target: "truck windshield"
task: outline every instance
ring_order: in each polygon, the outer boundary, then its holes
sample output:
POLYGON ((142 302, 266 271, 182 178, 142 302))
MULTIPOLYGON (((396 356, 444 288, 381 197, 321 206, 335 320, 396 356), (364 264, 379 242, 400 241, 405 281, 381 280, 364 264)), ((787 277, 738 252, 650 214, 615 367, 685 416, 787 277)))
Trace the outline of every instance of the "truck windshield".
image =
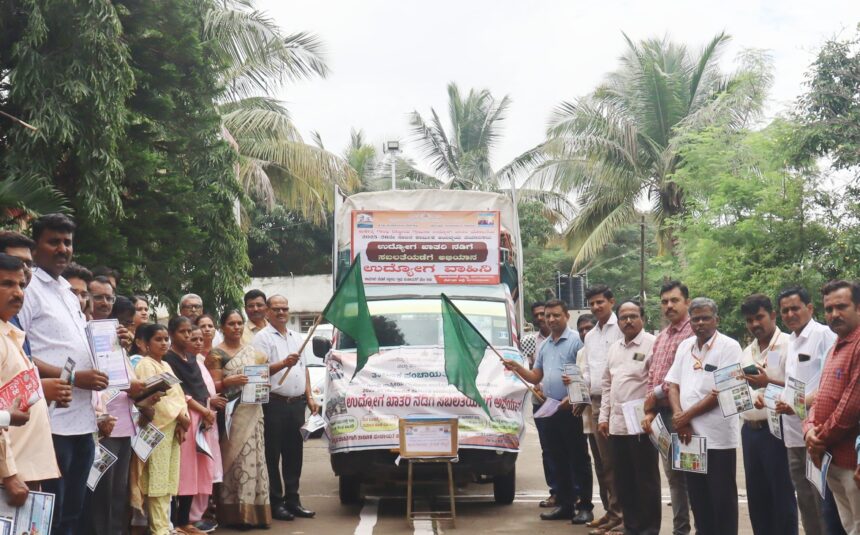
MULTIPOLYGON (((441 301, 437 299, 391 299, 369 301, 368 306, 373 319, 375 331, 381 347, 443 345, 441 301)), ((494 301, 472 301, 454 299, 454 303, 493 346, 512 346, 508 319, 504 302, 494 301)), ((338 347, 342 349, 350 349, 355 347, 354 341, 344 333, 340 333, 338 347)))

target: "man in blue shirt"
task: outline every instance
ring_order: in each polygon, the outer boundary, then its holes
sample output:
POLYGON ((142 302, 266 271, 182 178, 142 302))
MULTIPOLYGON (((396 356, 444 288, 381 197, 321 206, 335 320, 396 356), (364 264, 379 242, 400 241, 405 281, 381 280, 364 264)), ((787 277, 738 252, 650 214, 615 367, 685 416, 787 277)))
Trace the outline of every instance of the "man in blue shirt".
POLYGON ((574 417, 563 378, 565 364, 576 364, 577 353, 583 344, 577 333, 568 327, 569 314, 565 302, 554 299, 545 303, 544 319, 552 335, 541 345, 533 370, 529 370, 513 360, 505 360, 505 366, 533 384, 541 383, 545 396, 560 402, 556 412, 546 417, 547 440, 557 475, 557 507, 553 510, 540 515, 542 520, 559 520, 572 519, 573 524, 584 524, 593 520, 591 459, 589 455, 581 417, 574 417))

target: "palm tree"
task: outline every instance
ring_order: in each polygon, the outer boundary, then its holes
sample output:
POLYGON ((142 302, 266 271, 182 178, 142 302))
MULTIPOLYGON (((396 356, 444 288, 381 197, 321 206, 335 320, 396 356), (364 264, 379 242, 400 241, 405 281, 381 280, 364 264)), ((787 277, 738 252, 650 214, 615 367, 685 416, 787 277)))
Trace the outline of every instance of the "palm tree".
MULTIPOLYGON (((361 191, 373 191, 386 190, 391 187, 391 158, 380 158, 376 148, 365 141, 364 131, 352 129, 350 133, 350 143, 344 152, 344 158, 358 175, 361 191)), ((395 162, 395 179, 397 189, 408 189, 439 188, 444 184, 436 178, 417 169, 414 162, 410 158, 397 154, 395 162)))
POLYGON ((222 80, 226 92, 224 101, 219 105, 222 116, 224 137, 236 148, 239 155, 238 179, 247 193, 268 208, 277 202, 315 222, 322 222, 332 201, 334 183, 348 190, 357 186, 357 178, 351 167, 341 158, 303 140, 284 105, 267 95, 294 80, 316 76, 324 77, 328 71, 323 58, 321 42, 313 35, 305 33, 285 35, 273 20, 255 8, 252 0, 209 0, 205 16, 204 36, 214 47, 224 66, 222 80))
POLYGON ((426 120, 416 111, 411 114, 410 122, 415 136, 419 141, 426 157, 430 159, 435 172, 445 188, 491 191, 509 190, 513 196, 515 189, 519 201, 538 200, 543 203, 548 217, 554 221, 564 220, 569 213, 571 207, 565 196, 539 188, 515 188, 517 179, 543 159, 543 144, 528 150, 498 170, 493 169, 490 160, 491 152, 501 136, 501 126, 511 102, 508 95, 497 101, 488 90, 471 90, 464 98, 454 82, 448 84, 448 117, 451 128, 447 133, 436 110, 432 108, 430 121, 426 120))
POLYGON ((8 177, 0 181, 0 213, 2 213, 2 219, 24 219, 28 216, 57 212, 69 213, 69 208, 65 198, 50 182, 35 174, 30 173, 20 176, 8 177))
POLYGON ((684 192, 672 178, 680 162, 677 148, 684 133, 717 124, 735 128, 748 125, 760 112, 771 78, 769 60, 762 53, 750 51, 740 55, 740 69, 730 75, 720 72, 716 61, 730 37, 720 32, 698 54, 666 39, 649 39, 636 43, 624 34, 628 48, 620 59, 620 68, 606 76, 605 81, 589 95, 571 102, 563 102, 553 113, 545 148, 548 157, 526 182, 533 187, 549 187, 576 195, 576 213, 566 230, 567 243, 575 255, 574 266, 580 265, 597 254, 619 229, 639 219, 636 206, 647 203, 657 226, 660 253, 670 251, 673 245, 672 218, 684 212, 684 192))

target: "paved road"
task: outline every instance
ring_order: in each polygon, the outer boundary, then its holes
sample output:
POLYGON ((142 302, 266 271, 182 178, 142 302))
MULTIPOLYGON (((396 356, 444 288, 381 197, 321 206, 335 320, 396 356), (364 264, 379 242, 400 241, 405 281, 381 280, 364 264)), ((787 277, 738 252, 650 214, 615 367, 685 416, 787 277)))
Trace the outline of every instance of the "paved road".
MULTIPOLYGON (((301 491, 304 504, 317 512, 317 517, 309 520, 299 519, 291 522, 275 521, 269 534, 350 534, 361 535, 428 534, 450 532, 469 534, 481 533, 520 534, 586 534, 587 528, 560 521, 552 522, 539 520, 538 502, 546 496, 540 459, 540 452, 534 427, 530 421, 525 435, 523 447, 517 462, 517 497, 511 506, 497 506, 492 501, 492 485, 473 484, 457 489, 457 522, 455 531, 449 524, 432 525, 429 521, 409 528, 405 521, 405 500, 397 489, 369 489, 366 494, 371 495, 362 506, 340 506, 337 492, 337 481, 330 467, 325 439, 312 440, 306 443, 301 491)), ((741 522, 740 535, 751 535, 745 496, 745 487, 739 451, 738 489, 741 495, 739 510, 741 522)), ((664 480, 663 489, 663 533, 671 533, 671 509, 668 505, 668 488, 664 480)), ((595 486, 595 514, 601 513, 595 486)), ((232 530, 219 529, 218 534, 240 533, 232 530)))

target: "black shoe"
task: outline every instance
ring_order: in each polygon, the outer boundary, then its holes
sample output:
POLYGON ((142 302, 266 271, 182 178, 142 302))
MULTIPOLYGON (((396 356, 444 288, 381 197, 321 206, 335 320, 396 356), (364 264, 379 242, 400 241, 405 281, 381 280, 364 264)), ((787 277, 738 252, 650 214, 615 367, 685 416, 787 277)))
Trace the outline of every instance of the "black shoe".
POLYGON ((285 505, 277 505, 272 508, 272 518, 277 520, 290 521, 294 520, 295 516, 289 511, 285 505))
POLYGON ((572 524, 585 524, 594 520, 594 516, 592 512, 593 511, 581 510, 572 518, 572 524))
POLYGON ((300 505, 286 505, 286 509, 293 515, 296 517, 305 518, 312 518, 315 516, 315 512, 305 508, 299 504, 300 505))
POLYGON ((567 520, 571 518, 573 511, 568 507, 557 507, 551 511, 540 514, 541 520, 567 520))

